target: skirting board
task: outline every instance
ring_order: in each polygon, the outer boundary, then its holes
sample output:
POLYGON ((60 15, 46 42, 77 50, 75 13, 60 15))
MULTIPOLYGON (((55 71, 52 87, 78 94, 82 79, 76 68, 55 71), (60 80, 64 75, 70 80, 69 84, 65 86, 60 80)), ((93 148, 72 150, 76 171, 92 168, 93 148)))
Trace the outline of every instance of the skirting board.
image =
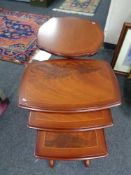
POLYGON ((114 50, 116 46, 115 44, 108 43, 104 42, 104 48, 109 49, 113 49, 114 50))

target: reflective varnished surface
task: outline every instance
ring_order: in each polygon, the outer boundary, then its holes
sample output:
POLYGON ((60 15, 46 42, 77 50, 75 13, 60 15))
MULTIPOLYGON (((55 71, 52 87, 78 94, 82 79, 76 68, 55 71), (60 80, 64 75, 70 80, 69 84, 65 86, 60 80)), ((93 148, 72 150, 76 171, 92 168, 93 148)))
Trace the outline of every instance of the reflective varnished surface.
POLYGON ((37 136, 35 154, 36 156, 41 158, 56 159, 69 160, 78 159, 82 160, 83 159, 90 159, 102 157, 103 157, 109 154, 108 153, 105 141, 104 132, 105 131, 98 129, 100 130, 96 130, 85 132, 77 132, 71 133, 55 132, 51 132, 37 131, 37 136))
POLYGON ((48 112, 83 112, 103 109, 118 105, 121 103, 119 88, 114 74, 110 66, 107 62, 100 60, 64 59, 59 60, 50 60, 43 62, 36 62, 29 64, 24 73, 21 83, 19 93, 19 106, 33 110, 48 112))
POLYGON ((28 122, 28 126, 35 129, 38 129, 46 131, 59 131, 64 132, 64 131, 68 132, 73 131, 83 131, 95 129, 105 128, 113 125, 112 116, 111 118, 111 113, 110 109, 104 109, 106 110, 101 110, 97 111, 80 113, 52 113, 34 112, 30 112, 30 114, 28 122))
POLYGON ((91 21, 74 17, 58 17, 56 18, 52 18, 41 26, 38 32, 38 47, 51 53, 58 55, 66 56, 69 57, 87 55, 92 55, 98 51, 103 41, 103 32, 100 27, 96 22, 91 22, 91 21))

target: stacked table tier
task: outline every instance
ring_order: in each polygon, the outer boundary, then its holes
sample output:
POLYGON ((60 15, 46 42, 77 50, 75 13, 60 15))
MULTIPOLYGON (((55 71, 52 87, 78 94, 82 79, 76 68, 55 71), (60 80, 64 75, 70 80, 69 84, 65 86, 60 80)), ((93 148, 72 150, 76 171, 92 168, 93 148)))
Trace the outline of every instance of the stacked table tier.
POLYGON ((73 131, 84 131, 88 130, 104 128, 109 127, 113 125, 112 116, 111 118, 111 113, 110 109, 107 109, 103 110, 90 112, 78 113, 49 113, 37 112, 31 111, 29 116, 28 125, 30 127, 36 129, 47 131, 64 131, 68 132, 73 131))
POLYGON ((35 156, 39 157, 40 158, 54 159, 59 160, 59 159, 64 160, 74 160, 78 159, 81 160, 88 159, 92 159, 102 157, 104 157, 108 155, 108 153, 107 149, 104 135, 104 131, 101 129, 102 130, 97 130, 81 132, 73 132, 75 133, 69 132, 63 132, 53 132, 37 131, 37 138, 36 143, 35 156))
POLYGON ((80 112, 94 111, 108 108, 119 105, 121 103, 120 92, 118 87, 118 83, 114 74, 110 66, 107 62, 100 60, 96 60, 74 59, 76 60, 70 59, 56 59, 54 60, 50 60, 42 62, 36 62, 29 64, 25 71, 21 82, 19 94, 19 106, 25 108, 36 111, 49 112, 63 113, 80 112))

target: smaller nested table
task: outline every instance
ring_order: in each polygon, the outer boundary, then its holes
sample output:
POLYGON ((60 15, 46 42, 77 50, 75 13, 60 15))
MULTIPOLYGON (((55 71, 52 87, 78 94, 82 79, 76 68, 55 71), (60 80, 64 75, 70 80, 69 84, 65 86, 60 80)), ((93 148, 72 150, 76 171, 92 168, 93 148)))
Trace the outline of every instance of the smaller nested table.
POLYGON ((37 112, 31 111, 28 122, 28 126, 31 128, 37 129, 37 136, 35 154, 36 157, 48 159, 50 160, 50 167, 54 167, 54 160, 83 160, 84 164, 88 167, 90 163, 90 159, 104 157, 108 155, 104 133, 104 128, 109 127, 113 125, 110 108, 103 110, 91 112, 75 113, 51 113, 37 112))
POLYGON ((75 133, 69 132, 63 132, 65 133, 57 132, 48 132, 40 131, 42 130, 37 131, 37 138, 36 143, 35 156, 39 157, 40 158, 45 158, 51 160, 50 162, 50 166, 53 167, 54 165, 54 161, 52 160, 84 160, 84 164, 88 167, 90 163, 90 159, 98 158, 107 156, 109 154, 108 153, 105 140, 104 132, 101 128, 101 130, 96 130, 85 132, 73 132, 75 133))
POLYGON ((39 48, 53 54, 68 57, 72 57, 89 55, 89 56, 94 54, 98 51, 101 46, 103 42, 103 32, 101 28, 97 22, 87 20, 76 17, 56 17, 52 18, 41 26, 38 32, 38 40, 37 38, 38 46, 39 48))
POLYGON ((36 130, 53 131, 66 132, 85 131, 95 129, 100 129, 112 126, 113 124, 112 117, 110 109, 106 109, 104 110, 95 111, 91 112, 75 113, 48 113, 32 111, 30 113, 28 121, 28 126, 31 128, 38 129, 36 130))

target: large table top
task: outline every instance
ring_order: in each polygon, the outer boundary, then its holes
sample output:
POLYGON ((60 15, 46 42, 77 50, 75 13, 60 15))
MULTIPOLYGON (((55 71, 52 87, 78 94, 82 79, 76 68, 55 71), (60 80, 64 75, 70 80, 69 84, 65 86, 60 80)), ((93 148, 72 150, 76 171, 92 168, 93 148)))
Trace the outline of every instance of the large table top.
POLYGON ((117 81, 115 76, 110 65, 106 62, 101 60, 69 59, 58 59, 54 60, 50 60, 42 62, 36 62, 29 64, 24 73, 23 77, 21 81, 19 92, 19 106, 25 108, 30 109, 35 111, 52 112, 82 112, 93 111, 112 107, 120 104, 121 100, 120 93, 117 81))
POLYGON ((38 46, 39 48, 49 52, 56 55, 60 55, 68 57, 80 56, 85 55, 92 55, 96 53, 99 49, 100 48, 102 43, 103 43, 103 32, 100 27, 98 23, 84 19, 73 17, 58 17, 56 18, 52 18, 41 26, 38 32, 38 46))

